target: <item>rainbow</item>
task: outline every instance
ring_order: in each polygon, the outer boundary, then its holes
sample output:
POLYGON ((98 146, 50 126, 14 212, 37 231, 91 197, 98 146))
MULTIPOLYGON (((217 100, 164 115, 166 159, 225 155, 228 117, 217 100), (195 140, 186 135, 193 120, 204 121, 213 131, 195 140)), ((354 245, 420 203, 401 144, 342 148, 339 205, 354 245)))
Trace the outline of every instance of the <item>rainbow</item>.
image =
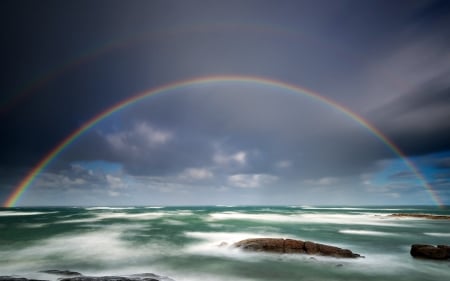
POLYGON ((264 86, 276 87, 294 92, 321 102, 343 113, 365 128, 396 154, 403 159, 408 168, 416 175, 432 198, 439 207, 445 206, 434 190, 427 182, 416 166, 412 163, 400 149, 380 131, 360 116, 345 107, 330 99, 319 94, 293 84, 262 77, 244 76, 221 75, 219 76, 209 76, 177 81, 139 93, 133 96, 119 102, 96 115, 80 127, 65 138, 33 167, 29 173, 24 177, 14 189, 3 204, 4 207, 14 207, 20 198, 31 185, 38 175, 68 146, 84 133, 93 127, 102 120, 116 112, 130 105, 149 97, 168 92, 174 90, 189 86, 210 84, 217 83, 252 83, 264 86))

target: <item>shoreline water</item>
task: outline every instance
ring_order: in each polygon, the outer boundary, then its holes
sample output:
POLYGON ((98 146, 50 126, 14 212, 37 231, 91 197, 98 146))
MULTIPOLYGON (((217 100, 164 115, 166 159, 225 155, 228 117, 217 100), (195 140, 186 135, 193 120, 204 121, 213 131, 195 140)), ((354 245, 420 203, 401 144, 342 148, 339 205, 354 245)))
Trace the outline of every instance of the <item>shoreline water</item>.
POLYGON ((283 280, 401 280, 416 281, 445 279, 450 277, 448 262, 418 260, 411 257, 409 253, 411 244, 448 244, 450 225, 449 220, 434 220, 422 218, 398 218, 388 216, 395 213, 428 213, 436 215, 450 215, 449 211, 432 206, 343 206, 150 206, 142 207, 128 206, 54 207, 0 208, 0 275, 25 274, 36 276, 35 271, 53 269, 68 269, 96 276, 150 272, 172 278, 177 281, 203 280, 272 280, 276 278, 283 280), (278 237, 305 240, 346 248, 366 256, 364 260, 352 261, 323 257, 292 256, 250 253, 219 247, 221 242, 231 243, 251 237, 278 237))

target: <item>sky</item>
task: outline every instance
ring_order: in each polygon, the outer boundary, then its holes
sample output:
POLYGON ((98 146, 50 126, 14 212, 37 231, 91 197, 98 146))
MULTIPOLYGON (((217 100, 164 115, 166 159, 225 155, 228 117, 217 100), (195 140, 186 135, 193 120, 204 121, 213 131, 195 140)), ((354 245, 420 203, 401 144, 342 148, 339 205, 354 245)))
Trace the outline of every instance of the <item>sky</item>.
POLYGON ((110 114, 76 137, 39 172, 16 202, 15 206, 121 205, 450 205, 450 25, 450 1, 350 1, 345 0, 327 1, 180 1, 3 1, 0 13, 2 64, 0 90, 0 201, 5 203, 21 182, 53 150, 88 121, 123 101, 160 87, 194 79, 221 76, 248 77, 281 82, 269 84, 248 79, 195 83, 146 97, 110 114), (280 86, 286 83, 303 91, 280 86))

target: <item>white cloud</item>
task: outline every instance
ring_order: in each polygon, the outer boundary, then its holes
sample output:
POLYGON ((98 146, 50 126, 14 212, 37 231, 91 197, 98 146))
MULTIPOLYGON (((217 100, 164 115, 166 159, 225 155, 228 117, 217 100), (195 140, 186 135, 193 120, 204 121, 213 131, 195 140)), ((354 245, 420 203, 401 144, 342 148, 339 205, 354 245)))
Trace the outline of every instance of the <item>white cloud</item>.
POLYGON ((210 179, 214 177, 213 173, 207 169, 205 168, 187 168, 181 173, 180 177, 181 179, 194 180, 201 180, 210 179))
POLYGON ((338 178, 330 177, 321 177, 323 178, 315 179, 309 179, 304 181, 304 183, 312 185, 329 186, 335 184, 339 182, 339 180, 338 178))
POLYGON ((240 151, 233 154, 228 155, 222 152, 218 152, 213 156, 213 160, 216 164, 223 165, 230 165, 235 164, 242 165, 242 166, 247 164, 247 153, 244 151, 240 151))
POLYGON ((171 140, 173 138, 173 134, 171 132, 159 130, 154 128, 148 124, 144 122, 140 122, 135 124, 130 130, 113 133, 105 135, 106 140, 114 149, 118 150, 122 150, 129 149, 133 151, 137 151, 139 147, 153 147, 164 144, 171 140))
POLYGON ((112 197, 116 197, 120 195, 120 193, 116 191, 110 191, 109 190, 108 195, 112 197))
POLYGON ((106 176, 106 180, 109 185, 110 188, 115 189, 120 189, 128 187, 126 186, 128 185, 124 182, 123 182, 122 178, 118 177, 108 174, 106 176))
POLYGON ((267 185, 276 181, 279 177, 267 174, 236 174, 228 177, 228 181, 230 185, 237 187, 246 188, 258 188, 262 186, 267 185))
POLYGON ((146 139, 149 145, 158 144, 163 144, 170 140, 172 138, 172 134, 169 132, 154 129, 144 122, 143 122, 136 124, 134 128, 135 134, 143 138, 144 139, 146 139))
POLYGON ((277 168, 281 168, 283 169, 288 168, 292 166, 292 162, 287 160, 284 160, 280 161, 275 164, 277 168))

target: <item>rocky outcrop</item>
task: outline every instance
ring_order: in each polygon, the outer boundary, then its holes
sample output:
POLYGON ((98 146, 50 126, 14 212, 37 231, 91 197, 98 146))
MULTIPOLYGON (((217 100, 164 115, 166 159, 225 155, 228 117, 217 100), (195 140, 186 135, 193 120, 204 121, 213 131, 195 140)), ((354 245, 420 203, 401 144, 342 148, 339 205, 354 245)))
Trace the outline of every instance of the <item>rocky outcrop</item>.
POLYGON ((395 213, 388 216, 393 217, 417 218, 430 219, 439 220, 450 220, 450 216, 445 215, 441 215, 423 214, 417 214, 399 213, 395 213))
POLYGON ((79 276, 83 275, 81 273, 67 270, 44 270, 39 272, 50 274, 52 274, 64 276, 79 276))
POLYGON ((316 255, 329 256, 341 258, 353 258, 362 257, 361 255, 354 253, 350 250, 328 245, 311 242, 291 239, 273 238, 255 238, 253 239, 246 239, 233 244, 234 247, 239 248, 246 251, 279 253, 296 254, 303 254, 316 255))
MULTIPOLYGON (((59 278, 58 281, 175 281, 172 279, 167 277, 161 276, 151 273, 145 273, 143 274, 138 274, 123 276, 104 276, 100 277, 84 276, 80 275, 75 277, 59 278)), ((0 281, 47 281, 45 280, 41 280, 29 279, 21 277, 11 276, 0 276, 0 281)), ((40 271, 46 273, 64 275, 63 273, 75 275, 71 273, 76 273, 78 272, 65 271, 51 270, 46 271, 40 271)))
POLYGON ((0 281, 48 281, 46 280, 30 279, 25 278, 21 277, 13 276, 0 276, 0 281))
POLYGON ((446 245, 438 245, 437 247, 432 245, 413 244, 411 247, 410 253, 413 257, 418 258, 432 259, 439 260, 443 260, 450 259, 450 246, 446 245))

